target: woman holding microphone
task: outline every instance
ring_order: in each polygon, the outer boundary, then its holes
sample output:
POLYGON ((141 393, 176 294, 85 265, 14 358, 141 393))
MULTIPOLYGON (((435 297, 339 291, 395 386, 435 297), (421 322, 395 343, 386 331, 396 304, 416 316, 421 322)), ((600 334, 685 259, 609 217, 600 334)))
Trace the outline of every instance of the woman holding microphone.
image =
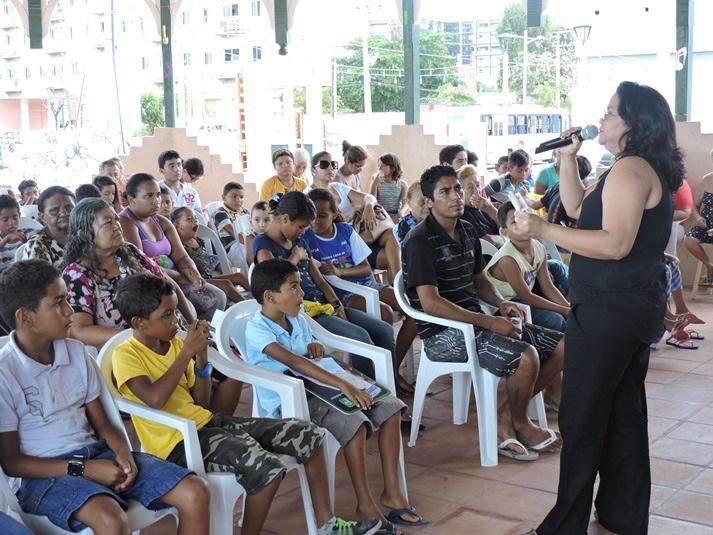
POLYGON ((578 176, 576 156, 581 144, 575 127, 562 134, 563 139, 571 135, 573 143, 560 149, 560 190, 562 202, 569 216, 579 219, 577 229, 550 224, 531 213, 516 213, 516 224, 531 236, 550 240, 573 252, 570 268, 570 299, 572 306, 566 329, 564 373, 559 421, 563 442, 557 503, 536 531, 537 535, 586 535, 596 475, 601 479, 595 503, 599 521, 605 528, 620 535, 647 534, 650 484, 646 401, 644 383, 649 361, 649 345, 658 339, 666 305, 666 275, 663 255, 670 233, 673 210, 672 196, 685 176, 682 157, 676 143, 674 118, 664 97, 654 89, 631 82, 621 82, 600 121, 599 143, 615 156, 613 165, 593 187, 585 188, 578 176))

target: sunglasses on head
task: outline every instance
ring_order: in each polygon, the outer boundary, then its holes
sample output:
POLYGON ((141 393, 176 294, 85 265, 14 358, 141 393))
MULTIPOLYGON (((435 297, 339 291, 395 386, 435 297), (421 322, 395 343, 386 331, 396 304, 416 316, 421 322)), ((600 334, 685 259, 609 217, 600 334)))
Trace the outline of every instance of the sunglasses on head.
POLYGON ((319 167, 320 169, 325 170, 329 168, 331 166, 335 171, 338 167, 338 162, 336 161, 332 161, 320 160, 316 166, 315 164, 315 167, 319 167))

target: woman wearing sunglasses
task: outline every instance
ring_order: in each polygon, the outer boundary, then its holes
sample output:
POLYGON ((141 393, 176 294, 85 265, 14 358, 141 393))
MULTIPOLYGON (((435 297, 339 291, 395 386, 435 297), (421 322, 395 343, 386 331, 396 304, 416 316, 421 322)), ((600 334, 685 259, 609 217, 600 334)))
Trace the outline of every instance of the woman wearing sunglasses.
MULTIPOLYGON (((313 179, 312 189, 327 189, 335 198, 339 213, 345 222, 350 222, 357 211, 361 211, 361 216, 367 230, 373 231, 377 223, 374 207, 377 203, 376 196, 358 191, 336 180, 336 172, 339 166, 338 162, 334 160, 329 152, 323 151, 314 155, 311 162, 311 168, 313 179)), ((392 283, 395 276, 400 269, 400 248, 392 232, 385 232, 371 246, 373 253, 369 258, 369 263, 373 269, 387 269, 389 282, 392 283)))

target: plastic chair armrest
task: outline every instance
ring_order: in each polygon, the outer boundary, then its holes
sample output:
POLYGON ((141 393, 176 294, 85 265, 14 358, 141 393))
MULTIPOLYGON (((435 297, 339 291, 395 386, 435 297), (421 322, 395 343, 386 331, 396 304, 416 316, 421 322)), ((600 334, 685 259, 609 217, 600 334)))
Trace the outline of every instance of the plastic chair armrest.
POLYGON ((331 286, 364 297, 366 304, 366 310, 367 314, 381 320, 379 296, 378 290, 342 279, 334 275, 327 275, 324 277, 331 286))

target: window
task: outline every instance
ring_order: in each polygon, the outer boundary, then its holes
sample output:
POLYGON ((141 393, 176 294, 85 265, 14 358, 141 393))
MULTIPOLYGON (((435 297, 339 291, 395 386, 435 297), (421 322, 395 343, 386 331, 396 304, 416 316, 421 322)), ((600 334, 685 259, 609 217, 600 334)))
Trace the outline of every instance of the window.
POLYGON ((104 22, 100 22, 100 32, 103 33, 105 32, 105 24, 104 22))
POLYGON ((207 8, 203 8, 203 17, 204 23, 207 23, 208 21, 208 10, 207 8))
POLYGON ((10 13, 10 5, 8 4, 4 4, 3 9, 5 15, 6 13, 6 15, 10 13))
POLYGON ((260 16, 261 12, 261 0, 251 0, 251 15, 254 16, 260 16))
POLYGON ((149 68, 149 61, 148 57, 142 57, 142 68, 145 70, 149 68))
POLYGON ((77 62, 73 62, 71 65, 71 70, 73 75, 77 75, 78 73, 78 64, 77 62))
POLYGON ((238 47, 233 49, 225 49, 225 62, 238 62, 239 60, 239 51, 238 47))
POLYGON ((190 66, 191 64, 191 54, 186 52, 187 53, 183 53, 183 62, 184 66, 190 66))
POLYGON ((144 19, 143 17, 139 17, 139 27, 142 32, 144 31, 144 19))
POLYGON ((190 17, 189 16, 189 12, 187 11, 183 11, 181 14, 181 21, 183 25, 189 24, 190 17))
POLYGON ((40 78, 44 77, 44 70, 43 66, 40 66, 39 69, 39 74, 40 78))
POLYGON ((63 71, 63 69, 62 65, 54 64, 52 67, 52 74, 55 76, 61 75, 63 71))
POLYGON ((31 71, 29 67, 25 67, 25 78, 28 78, 28 80, 31 76, 31 71))
POLYGON ((12 36, 10 34, 6 34, 5 38, 7 46, 12 44, 12 36))
POLYGON ((224 16, 228 17, 233 16, 238 16, 239 14, 238 3, 233 3, 235 4, 229 4, 224 6, 223 8, 223 12, 224 16))
POLYGON ((14 73, 12 69, 8 69, 8 77, 9 79, 13 79, 14 77, 14 73))
POLYGON ((261 60, 261 47, 259 46, 253 46, 252 51, 252 57, 253 61, 256 61, 261 60))
POLYGON ((212 53, 208 52, 207 51, 204 55, 204 64, 207 65, 212 64, 213 62, 213 58, 212 53))
POLYGON ((128 29, 128 25, 125 19, 121 21, 122 32, 125 33, 126 33, 128 29))

